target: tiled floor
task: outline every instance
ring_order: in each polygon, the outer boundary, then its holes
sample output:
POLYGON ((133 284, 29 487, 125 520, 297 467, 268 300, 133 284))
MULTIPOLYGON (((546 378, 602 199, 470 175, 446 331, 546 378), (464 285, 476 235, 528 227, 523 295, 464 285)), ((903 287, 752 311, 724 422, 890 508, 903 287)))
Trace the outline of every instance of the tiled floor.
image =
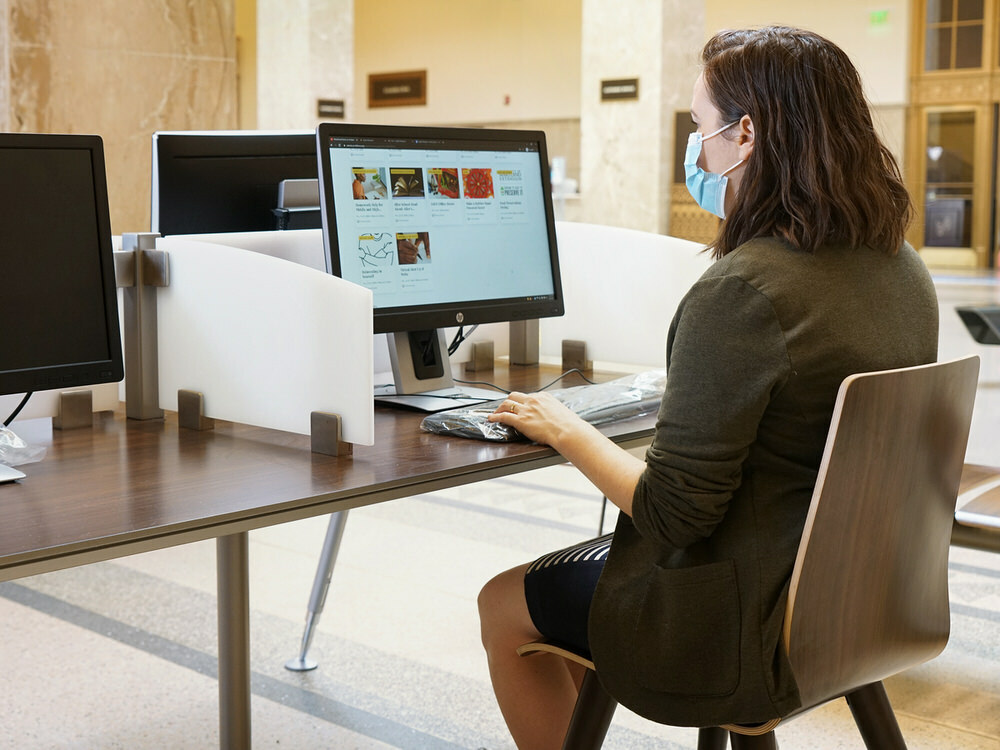
MULTIPOLYGON (((475 600, 480 585, 497 571, 596 532, 602 500, 571 467, 558 467, 352 511, 327 605, 310 654, 321 662, 316 672, 290 673, 282 665, 297 652, 311 584, 327 518, 313 519, 250 533, 254 746, 259 747, 381 749, 512 748, 490 690, 478 636, 475 600)), ((0 584, 0 748, 207 748, 218 747, 214 543, 201 543, 0 584)), ((1000 748, 1000 555, 954 548, 951 561, 952 638, 940 658, 888 681, 887 688, 911 750, 1000 748)), ((998 300, 996 279, 942 278, 942 358, 974 351, 985 357, 969 460, 1000 464, 1000 354, 972 343, 950 306, 998 300)), ((777 730, 782 749, 862 747, 846 706, 834 705, 807 714, 777 730)), ((657 726, 619 709, 605 747, 630 750, 695 748, 696 731, 657 726)))

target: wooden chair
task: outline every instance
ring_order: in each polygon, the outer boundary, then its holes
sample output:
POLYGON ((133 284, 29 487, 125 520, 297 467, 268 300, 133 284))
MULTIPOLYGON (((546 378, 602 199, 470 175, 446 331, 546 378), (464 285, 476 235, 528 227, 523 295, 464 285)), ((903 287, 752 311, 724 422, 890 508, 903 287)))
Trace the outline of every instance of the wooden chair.
MULTIPOLYGON (((979 358, 974 356, 950 362, 851 376, 841 385, 818 478, 792 574, 782 639, 799 687, 803 705, 792 716, 844 695, 868 749, 906 750, 881 680, 939 655, 948 640, 950 626, 947 575, 949 542, 978 378, 979 358)), ((588 658, 543 642, 522 645, 517 653, 554 652, 589 666, 564 744, 564 750, 600 749, 617 703, 602 688, 588 658)), ((724 750, 729 738, 734 749, 771 750, 777 748, 773 729, 789 715, 758 726, 727 725, 700 730, 698 750, 724 750)))

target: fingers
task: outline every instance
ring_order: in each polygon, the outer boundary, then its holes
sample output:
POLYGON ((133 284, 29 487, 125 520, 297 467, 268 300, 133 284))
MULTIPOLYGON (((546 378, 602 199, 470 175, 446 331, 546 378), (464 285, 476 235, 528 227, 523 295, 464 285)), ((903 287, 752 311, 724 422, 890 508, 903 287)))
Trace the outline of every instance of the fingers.
POLYGON ((508 412, 516 415, 518 413, 519 403, 513 400, 508 399, 503 402, 497 410, 499 412, 508 412))
POLYGON ((491 417, 495 421, 500 421, 502 416, 508 414, 517 416, 520 410, 524 405, 524 394, 513 392, 498 406, 491 417))

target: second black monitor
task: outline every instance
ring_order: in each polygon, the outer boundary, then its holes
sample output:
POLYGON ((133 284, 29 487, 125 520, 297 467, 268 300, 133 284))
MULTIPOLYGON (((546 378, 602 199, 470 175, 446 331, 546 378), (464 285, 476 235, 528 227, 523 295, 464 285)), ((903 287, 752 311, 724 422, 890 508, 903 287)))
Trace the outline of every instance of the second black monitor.
POLYGON ((174 131, 155 133, 153 137, 152 172, 151 231, 166 235, 256 231, 266 231, 284 228, 319 228, 321 224, 318 204, 310 211, 302 209, 301 202, 291 214, 279 212, 279 194, 282 181, 317 179, 315 131, 174 131))

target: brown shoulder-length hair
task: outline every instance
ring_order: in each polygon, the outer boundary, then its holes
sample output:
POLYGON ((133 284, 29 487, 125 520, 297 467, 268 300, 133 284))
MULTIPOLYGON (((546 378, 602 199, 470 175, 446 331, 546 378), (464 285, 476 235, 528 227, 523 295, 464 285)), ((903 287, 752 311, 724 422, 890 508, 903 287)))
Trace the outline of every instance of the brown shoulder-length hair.
MULTIPOLYGON (((832 42, 812 32, 787 27, 774 26, 757 29, 718 32, 702 50, 703 77, 709 96, 720 113, 722 123, 736 122, 748 114, 754 125, 754 150, 747 162, 738 193, 713 245, 713 257, 720 258, 752 238, 772 236, 783 238, 796 248, 811 251, 825 244, 845 244, 851 247, 869 246, 893 254, 900 248, 913 211, 895 159, 876 134, 859 75, 845 53, 832 42)), ((735 138, 734 129, 723 132, 722 137, 735 138)))

